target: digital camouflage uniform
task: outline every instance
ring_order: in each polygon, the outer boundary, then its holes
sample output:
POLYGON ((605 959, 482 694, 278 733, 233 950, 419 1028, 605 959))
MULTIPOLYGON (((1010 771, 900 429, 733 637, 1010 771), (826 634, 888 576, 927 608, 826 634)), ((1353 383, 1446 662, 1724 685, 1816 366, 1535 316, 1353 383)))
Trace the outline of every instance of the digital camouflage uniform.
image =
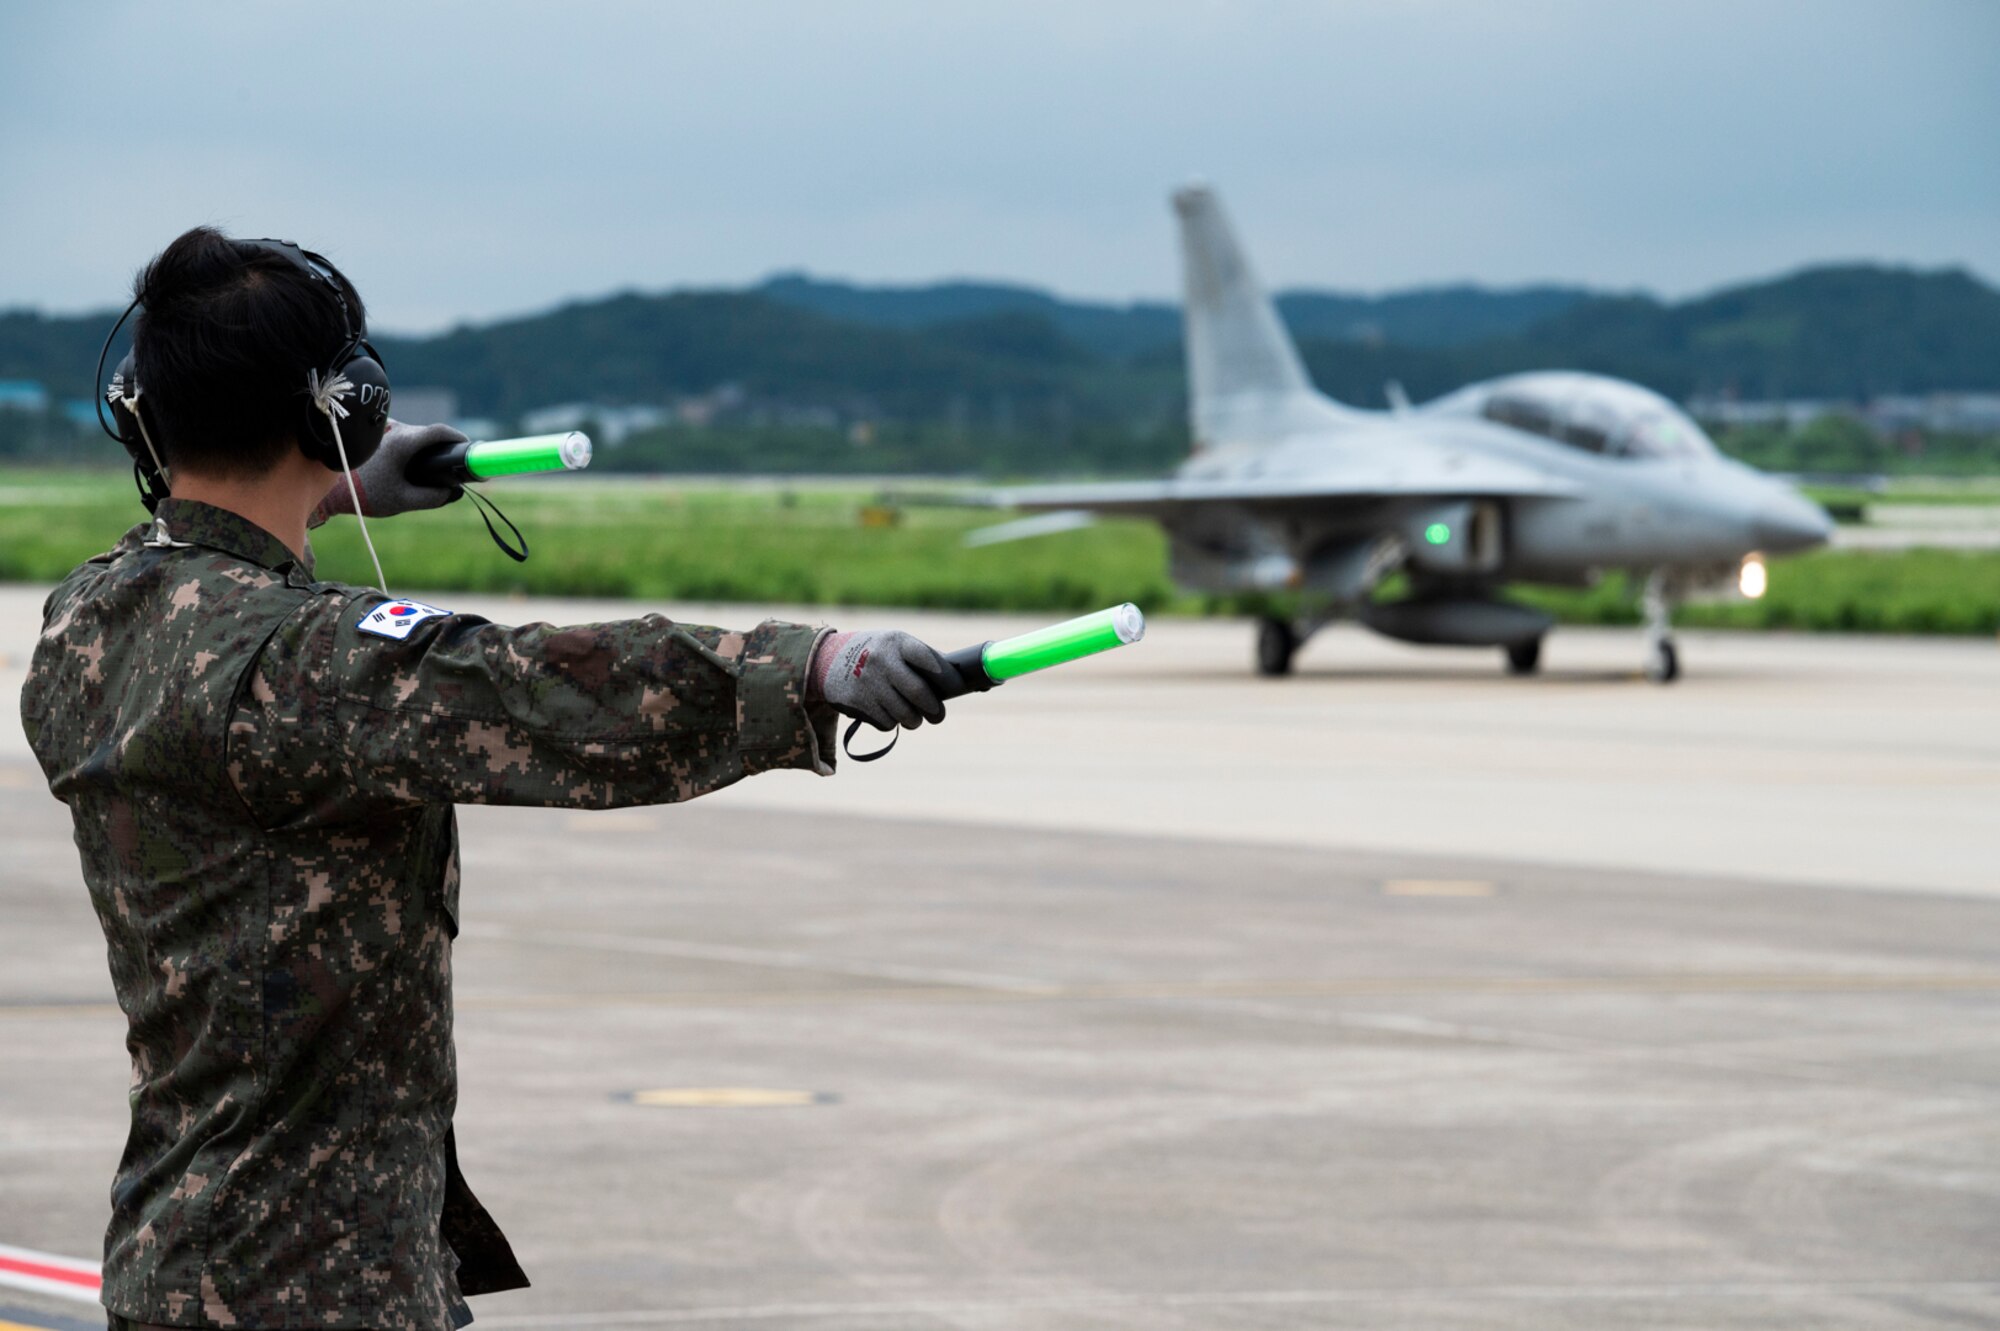
POLYGON ((459 912, 455 802, 596 808, 687 799, 771 768, 831 771, 833 712, 801 697, 815 629, 770 622, 744 633, 676 624, 658 615, 581 627, 503 627, 463 613, 423 617, 403 638, 374 636, 356 626, 386 599, 376 591, 321 582, 273 536, 231 512, 171 499, 109 552, 76 569, 52 594, 23 698, 24 727, 55 795, 71 807, 86 882, 103 929, 133 1066, 130 1135, 114 1182, 103 1300, 121 1318, 176 1326, 434 1331, 469 1319, 460 1296, 526 1284, 503 1237, 458 1177, 450 1129, 456 1093, 449 960, 459 912))

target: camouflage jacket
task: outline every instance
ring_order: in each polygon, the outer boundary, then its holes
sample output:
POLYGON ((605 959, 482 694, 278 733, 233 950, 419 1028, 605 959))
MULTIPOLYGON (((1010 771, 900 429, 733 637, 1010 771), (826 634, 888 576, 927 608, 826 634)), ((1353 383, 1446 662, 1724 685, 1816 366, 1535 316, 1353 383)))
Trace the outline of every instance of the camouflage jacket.
POLYGON ((88 890, 103 929, 133 1068, 130 1133, 113 1188, 103 1300, 120 1317, 189 1327, 435 1330, 470 1319, 459 1296, 526 1284, 504 1239, 457 1175, 450 1129, 456 1094, 449 956, 460 910, 454 802, 595 808, 686 799, 771 768, 831 771, 833 713, 801 697, 815 629, 770 622, 744 633, 677 624, 657 615, 581 627, 503 626, 312 579, 311 567, 250 521, 207 505, 171 499, 109 552, 76 569, 52 594, 23 696, 23 724, 55 795, 70 806, 88 890))

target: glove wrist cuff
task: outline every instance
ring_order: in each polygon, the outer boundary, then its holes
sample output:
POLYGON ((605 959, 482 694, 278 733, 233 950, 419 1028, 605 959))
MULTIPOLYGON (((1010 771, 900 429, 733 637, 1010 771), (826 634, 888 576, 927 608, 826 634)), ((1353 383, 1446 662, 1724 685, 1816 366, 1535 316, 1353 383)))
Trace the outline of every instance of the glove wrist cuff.
POLYGON ((851 632, 829 632, 821 637, 815 648, 807 669, 806 691, 809 699, 817 701, 826 699, 825 686, 832 665, 849 639, 853 636, 851 632))

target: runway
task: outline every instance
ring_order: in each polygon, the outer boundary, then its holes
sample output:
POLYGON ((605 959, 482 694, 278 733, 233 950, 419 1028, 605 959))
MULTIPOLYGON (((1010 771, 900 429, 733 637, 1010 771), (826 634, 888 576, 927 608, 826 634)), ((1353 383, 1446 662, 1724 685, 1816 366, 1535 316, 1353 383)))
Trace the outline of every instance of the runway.
MULTIPOLYGON (((1142 646, 955 705, 948 725, 829 780, 781 773, 686 807, 602 812, 465 810, 465 930, 458 945, 461 1157, 537 1285, 475 1302, 480 1327, 1034 1328, 1967 1326, 1999 1319, 2000 903, 1990 847, 2000 767, 2000 653, 1992 643, 1686 635, 1686 680, 1666 690, 1636 681, 1636 634, 1559 632, 1541 679, 1507 680, 1489 654, 1424 653, 1340 632, 1313 643, 1293 681, 1251 680, 1242 625, 1158 622, 1142 646)), ((124 1123, 121 1030, 67 830, 9 724, 0 743, 0 831, 11 851, 0 899, 0 1242, 71 1256, 95 1252, 124 1123)), ((39 594, 0 589, 0 693, 13 700, 39 594)), ((873 613, 840 624, 906 623, 950 646, 1028 621, 873 613)), ((0 1292, 0 1322, 59 1326, 78 1309, 0 1292)), ((478 602, 501 617, 574 619, 631 607, 478 602)))

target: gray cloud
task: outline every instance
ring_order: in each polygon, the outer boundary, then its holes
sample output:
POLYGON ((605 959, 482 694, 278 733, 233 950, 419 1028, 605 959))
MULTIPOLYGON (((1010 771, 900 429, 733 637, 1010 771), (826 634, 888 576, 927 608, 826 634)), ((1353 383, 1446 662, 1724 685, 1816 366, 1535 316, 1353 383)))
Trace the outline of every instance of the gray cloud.
POLYGON ((1680 293, 1833 257, 1868 257, 2000 271, 2000 173, 1993 166, 2000 8, 1975 0, 1818 3, 1358 0, 1342 4, 1015 0, 1006 6, 920 4, 414 3, 358 0, 324 21, 298 6, 18 5, 0 12, 0 303, 71 309, 110 304, 136 265, 185 225, 212 220, 245 234, 287 234, 327 250, 358 279, 381 327, 426 328, 617 288, 739 283, 787 266, 875 281, 994 275, 1100 296, 1170 295, 1175 279, 1164 191, 1197 175, 1221 185, 1273 282, 1370 289, 1436 280, 1578 280, 1680 293))

